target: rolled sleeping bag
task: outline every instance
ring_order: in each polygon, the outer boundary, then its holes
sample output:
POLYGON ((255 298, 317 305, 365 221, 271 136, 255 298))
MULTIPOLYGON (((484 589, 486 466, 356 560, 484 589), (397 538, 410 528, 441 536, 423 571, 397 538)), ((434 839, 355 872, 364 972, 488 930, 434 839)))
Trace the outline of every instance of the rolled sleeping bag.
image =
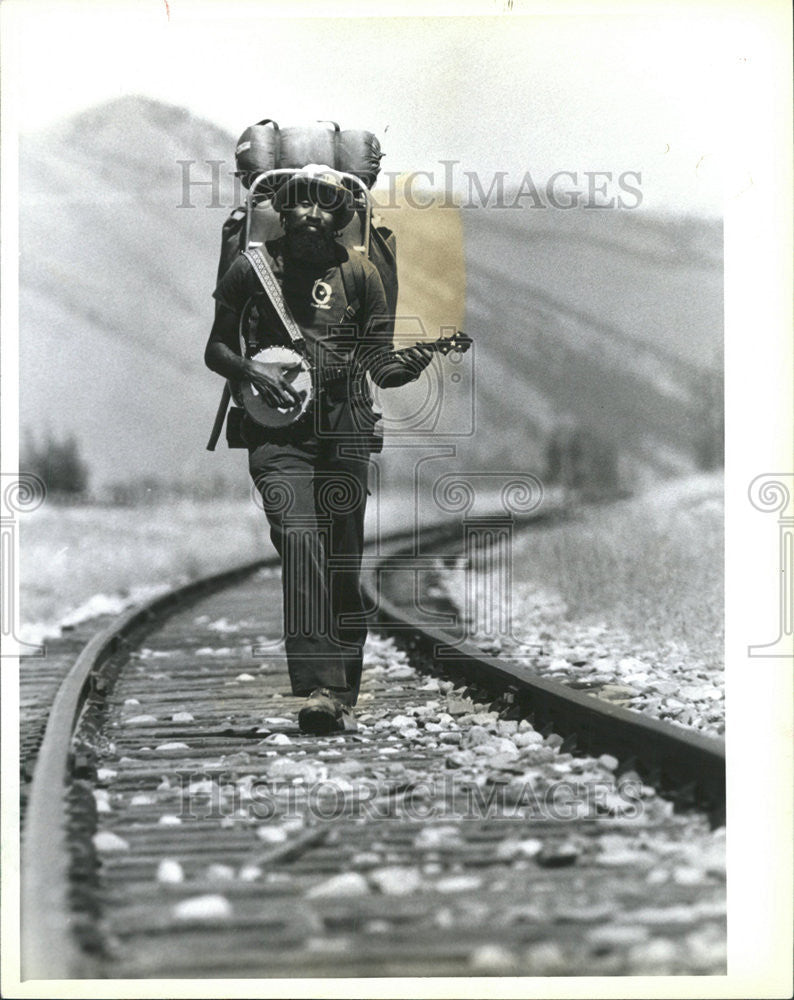
POLYGON ((356 175, 371 189, 380 171, 380 161, 383 155, 378 138, 371 132, 360 130, 344 130, 340 136, 340 160, 337 169, 356 175))
POLYGON ((256 175, 275 168, 279 165, 281 141, 281 134, 278 124, 273 120, 265 119, 245 129, 238 140, 235 151, 236 171, 246 189, 250 188, 250 184, 256 175))
POLYGON ((286 168, 301 168, 311 163, 327 165, 335 169, 339 169, 336 165, 340 133, 338 125, 332 123, 335 127, 331 129, 321 125, 289 127, 281 130, 281 151, 279 167, 286 168))
POLYGON ((383 155, 379 140, 373 133, 362 130, 340 130, 337 123, 330 121, 331 129, 323 124, 282 128, 273 120, 265 119, 246 129, 239 138, 235 152, 237 172, 246 188, 250 187, 253 177, 259 173, 277 168, 299 169, 310 163, 324 164, 359 177, 370 189, 373 185, 380 171, 380 161, 383 155))

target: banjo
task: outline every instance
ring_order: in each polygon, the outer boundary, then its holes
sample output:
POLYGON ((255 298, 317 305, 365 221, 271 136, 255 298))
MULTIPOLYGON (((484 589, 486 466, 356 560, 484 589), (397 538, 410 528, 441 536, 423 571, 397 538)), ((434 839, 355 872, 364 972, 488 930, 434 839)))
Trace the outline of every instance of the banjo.
MULTIPOLYGON (((364 374, 360 366, 353 362, 331 365, 313 366, 302 349, 303 339, 301 332, 285 303, 282 291, 264 255, 259 248, 244 251, 292 342, 292 346, 267 346, 248 357, 252 360, 264 364, 274 363, 283 366, 283 376, 300 396, 300 402, 288 407, 278 407, 267 403, 255 387, 245 379, 230 385, 232 397, 258 425, 268 428, 283 428, 298 423, 308 414, 321 388, 331 382, 349 380, 354 386, 359 384, 364 374)), ((453 335, 413 345, 431 349, 444 355, 454 350, 464 354, 473 341, 463 331, 456 331, 453 335)), ((240 325, 241 348, 247 353, 249 325, 256 322, 254 299, 248 301, 241 316, 240 325)), ((394 357, 409 357, 411 347, 392 352, 394 357)))
MULTIPOLYGON (((292 347, 280 346, 268 346, 251 356, 251 360, 264 364, 275 363, 286 368, 283 377, 301 397, 301 401, 290 407, 276 407, 266 402, 256 388, 247 381, 241 381, 232 387, 232 394, 236 401, 257 424, 267 428, 282 428, 298 423, 308 414, 321 388, 330 383, 348 379, 354 386, 363 376, 363 371, 354 362, 334 365, 313 366, 305 354, 292 347)), ((452 335, 432 341, 417 342, 414 346, 428 348, 443 355, 454 351, 465 353, 473 341, 462 331, 456 331, 452 335)), ((412 348, 408 347, 392 352, 392 358, 407 358, 412 348)))

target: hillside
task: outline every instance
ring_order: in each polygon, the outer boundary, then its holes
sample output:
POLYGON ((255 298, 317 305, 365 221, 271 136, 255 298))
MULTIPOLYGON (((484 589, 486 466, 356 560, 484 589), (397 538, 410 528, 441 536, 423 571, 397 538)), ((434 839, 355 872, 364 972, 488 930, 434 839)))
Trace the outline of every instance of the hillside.
MULTIPOLYGON (((622 454, 645 474, 666 475, 691 471, 701 421, 703 375, 721 368, 722 310, 721 228, 718 224, 656 218, 633 212, 461 210, 412 211, 404 205, 384 212, 385 222, 398 232, 402 315, 419 317, 431 337, 442 324, 461 325, 476 338, 475 349, 462 365, 447 359, 410 390, 382 394, 394 435, 413 427, 425 441, 432 434, 455 432, 458 468, 539 469, 547 436, 563 419, 584 424, 618 445, 622 454)), ((77 434, 96 483, 147 475, 204 479, 223 471, 245 482, 245 457, 221 447, 213 456, 204 451, 221 384, 203 365, 203 348, 209 331, 220 228, 235 195, 229 174, 234 137, 183 110, 143 98, 126 97, 90 110, 53 129, 24 139, 21 148, 21 425, 42 434, 46 429, 77 434), (208 187, 193 187, 184 198, 182 161, 194 161, 192 180, 206 180, 213 160, 222 161, 220 203, 211 208, 208 187)), ((399 326, 406 343, 422 331, 416 320, 406 319, 399 326)), ((387 457, 391 467, 403 461, 403 452, 387 457)))

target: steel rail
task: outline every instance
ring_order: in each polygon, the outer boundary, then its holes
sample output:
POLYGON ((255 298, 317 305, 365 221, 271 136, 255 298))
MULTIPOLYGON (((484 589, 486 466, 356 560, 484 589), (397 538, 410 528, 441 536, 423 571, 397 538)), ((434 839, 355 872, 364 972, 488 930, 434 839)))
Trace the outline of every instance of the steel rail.
MULTIPOLYGON (((49 715, 30 786, 21 859, 21 968, 23 980, 79 978, 86 966, 72 930, 74 920, 69 901, 69 881, 70 857, 64 795, 72 765, 71 740, 90 695, 106 693, 97 677, 100 668, 135 633, 149 627, 197 599, 247 577, 260 569, 280 564, 277 556, 270 556, 174 588, 121 614, 87 643, 58 688, 49 715)), ((377 540, 376 544, 402 542, 415 536, 415 528, 398 530, 377 540)), ((432 525, 422 531, 423 538, 446 538, 454 531, 447 525, 432 525)))
MULTIPOLYGON (((362 573, 362 587, 373 610, 372 620, 435 661, 437 668, 470 684, 512 694, 519 710, 532 717, 536 727, 553 725, 555 731, 587 752, 610 752, 669 788, 694 787, 700 799, 716 812, 725 807, 725 742, 687 731, 610 704, 535 675, 523 664, 490 657, 473 645, 439 629, 416 624, 409 613, 383 596, 378 585, 379 573, 388 571, 389 559, 417 552, 417 539, 421 537, 425 549, 460 536, 460 524, 447 522, 422 529, 404 529, 376 540, 378 567, 362 573)), ((71 765, 71 739, 90 695, 106 693, 96 675, 104 663, 135 635, 210 592, 220 590, 268 566, 278 565, 277 557, 264 558, 172 589, 143 605, 127 611, 89 641, 62 682, 54 700, 32 779, 22 855, 22 973, 24 980, 78 978, 87 967, 72 930, 73 920, 69 897, 70 856, 64 802, 71 765)), ((520 527, 544 518, 537 514, 515 519, 520 527)))
POLYGON ((694 802, 708 809, 714 824, 724 823, 726 792, 725 742, 610 703, 534 673, 524 662, 489 656, 471 642, 438 628, 416 622, 410 609, 400 607, 385 597, 379 584, 383 574, 388 572, 389 556, 401 568, 409 550, 395 545, 375 569, 366 570, 361 585, 376 612, 377 623, 434 664, 434 673, 442 672, 452 679, 491 690, 495 695, 508 694, 515 703, 517 716, 529 718, 536 728, 555 732, 564 737, 567 748, 596 755, 608 753, 618 758, 622 770, 634 769, 657 788, 686 802, 694 802))
POLYGON ((64 796, 71 762, 70 749, 73 733, 86 703, 93 691, 97 691, 96 673, 132 634, 180 609, 193 600, 229 585, 277 561, 271 556, 179 586, 123 613, 88 642, 59 686, 50 712, 31 783, 22 853, 21 916, 21 963, 23 979, 62 979, 79 977, 81 956, 71 931, 73 921, 68 898, 70 857, 65 819, 64 796))

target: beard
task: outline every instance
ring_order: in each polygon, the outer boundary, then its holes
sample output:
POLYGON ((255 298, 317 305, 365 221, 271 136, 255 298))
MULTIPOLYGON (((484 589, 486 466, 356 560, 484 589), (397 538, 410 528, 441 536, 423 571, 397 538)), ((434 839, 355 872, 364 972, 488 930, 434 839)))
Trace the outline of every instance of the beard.
POLYGON ((312 226, 301 226, 288 228, 285 234, 286 249, 288 256, 295 260, 300 260, 312 262, 322 262, 334 259, 334 232, 312 226))

